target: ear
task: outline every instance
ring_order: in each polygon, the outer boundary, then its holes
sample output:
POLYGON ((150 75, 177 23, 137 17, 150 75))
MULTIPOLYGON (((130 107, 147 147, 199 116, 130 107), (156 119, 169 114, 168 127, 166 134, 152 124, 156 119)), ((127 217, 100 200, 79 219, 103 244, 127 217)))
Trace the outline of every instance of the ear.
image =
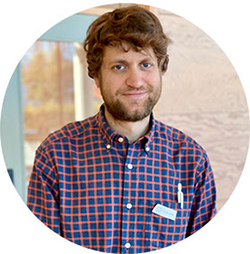
POLYGON ((100 78, 94 77, 94 80, 97 87, 100 88, 100 84, 99 79, 100 78))

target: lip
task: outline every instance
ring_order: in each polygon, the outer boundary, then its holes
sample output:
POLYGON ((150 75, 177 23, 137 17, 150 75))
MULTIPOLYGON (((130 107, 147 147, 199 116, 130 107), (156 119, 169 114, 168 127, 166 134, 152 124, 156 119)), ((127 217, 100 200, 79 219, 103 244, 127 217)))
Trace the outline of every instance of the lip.
POLYGON ((124 96, 128 98, 137 99, 139 99, 145 96, 147 93, 146 91, 142 91, 138 92, 126 92, 122 94, 124 96))

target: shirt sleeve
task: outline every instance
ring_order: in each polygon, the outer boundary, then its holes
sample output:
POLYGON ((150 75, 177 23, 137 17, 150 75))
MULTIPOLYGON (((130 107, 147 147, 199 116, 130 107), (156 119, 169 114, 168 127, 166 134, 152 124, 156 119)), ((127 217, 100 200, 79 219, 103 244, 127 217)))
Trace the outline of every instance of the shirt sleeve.
POLYGON ((216 191, 214 177, 210 163, 208 158, 206 154, 198 167, 196 180, 194 197, 191 210, 187 233, 186 237, 194 233, 204 226, 208 222, 213 218, 216 213, 216 191))
POLYGON ((27 204, 29 208, 42 222, 56 233, 60 234, 60 218, 59 197, 57 176, 55 167, 53 166, 52 159, 49 159, 49 156, 45 153, 43 149, 38 148, 29 184, 28 193, 28 197, 27 204))

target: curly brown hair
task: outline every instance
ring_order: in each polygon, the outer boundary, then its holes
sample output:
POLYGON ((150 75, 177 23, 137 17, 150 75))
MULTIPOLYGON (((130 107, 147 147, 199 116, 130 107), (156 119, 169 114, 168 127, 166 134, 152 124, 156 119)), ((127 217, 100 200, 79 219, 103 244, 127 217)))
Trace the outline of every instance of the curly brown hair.
POLYGON ((132 46, 134 50, 138 51, 144 48, 152 47, 154 53, 158 60, 158 65, 163 74, 167 69, 169 59, 167 52, 167 48, 169 40, 163 32, 161 24, 156 16, 145 8, 138 6, 131 6, 123 8, 115 9, 114 11, 103 14, 92 23, 88 29, 86 39, 84 42, 84 48, 87 54, 88 72, 90 78, 99 77, 99 73, 102 63, 103 53, 105 46, 120 46, 125 50, 122 46, 122 42, 128 42, 132 46))

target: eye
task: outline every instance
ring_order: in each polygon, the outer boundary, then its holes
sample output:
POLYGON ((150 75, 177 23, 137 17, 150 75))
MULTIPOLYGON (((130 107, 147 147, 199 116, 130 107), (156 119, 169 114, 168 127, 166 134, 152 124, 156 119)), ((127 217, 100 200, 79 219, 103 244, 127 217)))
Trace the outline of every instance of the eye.
POLYGON ((153 65, 151 63, 147 62, 146 62, 142 64, 142 67, 145 68, 149 68, 153 65))
POLYGON ((120 64, 117 65, 116 66, 115 64, 114 69, 119 71, 120 70, 126 69, 125 68, 125 66, 120 64))

